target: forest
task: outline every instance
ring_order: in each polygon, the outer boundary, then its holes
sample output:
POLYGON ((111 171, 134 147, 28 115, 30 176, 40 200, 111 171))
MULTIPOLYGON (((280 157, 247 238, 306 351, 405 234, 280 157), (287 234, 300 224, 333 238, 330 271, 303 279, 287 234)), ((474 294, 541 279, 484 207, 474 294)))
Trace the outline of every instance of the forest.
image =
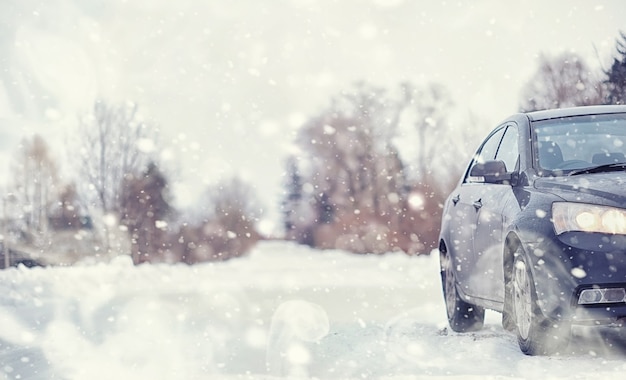
MULTIPOLYGON (((79 134, 72 149, 75 172, 72 176, 60 175, 70 170, 58 161, 43 137, 36 135, 24 138, 16 148, 10 165, 10 182, 3 191, 1 222, 3 266, 21 262, 36 265, 70 265, 83 260, 104 261, 121 252, 128 252, 136 265, 147 262, 188 263, 224 260, 243 255, 261 239, 284 239, 322 249, 337 248, 360 254, 380 254, 399 250, 409 255, 426 254, 436 247, 442 204, 465 164, 463 157, 469 157, 475 147, 463 144, 476 139, 474 124, 481 123, 479 115, 470 115, 463 121, 449 120, 450 110, 456 107, 447 88, 437 83, 421 85, 405 81, 389 88, 360 81, 333 96, 319 113, 310 116, 299 129, 294 143, 298 150, 285 160, 282 201, 273 207, 280 207, 283 230, 275 236, 263 236, 257 225, 263 210, 252 187, 237 176, 207 187, 201 202, 191 212, 173 207, 169 175, 158 160, 159 129, 138 116, 140 104, 96 98, 89 112, 77 116, 79 134), (410 140, 416 154, 408 155, 400 148, 410 140), (463 135, 452 131, 451 124, 464 123, 463 135)), ((626 34, 620 33, 615 43, 615 55, 610 65, 598 72, 593 72, 579 55, 568 52, 555 56, 540 55, 535 74, 520 91, 519 111, 526 111, 584 105, 624 104, 626 97, 626 34)))

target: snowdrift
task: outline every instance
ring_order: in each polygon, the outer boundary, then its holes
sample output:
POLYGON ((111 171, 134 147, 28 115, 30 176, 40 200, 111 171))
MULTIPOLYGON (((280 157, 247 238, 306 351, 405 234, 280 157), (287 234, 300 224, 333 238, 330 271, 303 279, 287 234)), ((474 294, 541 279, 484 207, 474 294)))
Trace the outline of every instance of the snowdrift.
POLYGON ((14 268, 0 272, 0 379, 141 379, 260 379, 293 378, 343 379, 540 378, 620 378, 626 367, 624 354, 610 343, 595 347, 586 340, 583 348, 573 350, 571 356, 552 358, 529 358, 520 353, 513 336, 503 331, 497 314, 488 314, 486 330, 471 334, 454 334, 447 329, 436 256, 408 256, 400 253, 383 255, 355 255, 337 251, 318 251, 284 242, 263 242, 249 256, 225 262, 196 265, 151 265, 133 266, 127 257, 120 257, 109 263, 50 268, 14 268))

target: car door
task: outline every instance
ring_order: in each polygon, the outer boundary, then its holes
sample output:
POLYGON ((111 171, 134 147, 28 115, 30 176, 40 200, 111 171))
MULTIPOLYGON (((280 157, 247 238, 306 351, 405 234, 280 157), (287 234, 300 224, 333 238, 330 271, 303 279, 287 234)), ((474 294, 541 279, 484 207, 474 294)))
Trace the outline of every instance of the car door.
MULTIPOLYGON (((472 291, 477 297, 503 303, 504 297, 503 272, 503 242, 506 223, 504 209, 508 203, 515 201, 512 186, 508 183, 499 184, 485 183, 481 185, 480 198, 473 200, 477 214, 476 226, 473 239, 474 271, 478 275, 472 285, 472 291)), ((505 132, 496 152, 494 159, 504 161, 508 173, 516 171, 519 159, 518 138, 517 125, 511 124, 506 126, 505 132)))
MULTIPOLYGON (((485 187, 484 183, 474 181, 469 175, 469 168, 463 180, 451 195, 447 213, 449 219, 449 242, 457 280, 465 293, 472 296, 476 294, 477 281, 474 248, 474 239, 479 213, 477 201, 481 200, 485 187)), ((481 145, 469 166, 470 169, 475 163, 494 159, 499 145, 506 128, 500 128, 491 133, 481 145)))

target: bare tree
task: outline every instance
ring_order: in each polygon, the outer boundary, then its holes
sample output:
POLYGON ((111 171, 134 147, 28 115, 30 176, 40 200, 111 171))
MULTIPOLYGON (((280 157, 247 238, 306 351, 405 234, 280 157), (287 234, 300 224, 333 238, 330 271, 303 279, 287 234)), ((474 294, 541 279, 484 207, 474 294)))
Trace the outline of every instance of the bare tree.
POLYGON ((590 71, 583 59, 575 53, 566 52, 552 58, 542 54, 539 59, 539 66, 536 72, 523 89, 522 93, 523 99, 520 105, 521 111, 530 111, 546 109, 588 105, 602 104, 605 97, 606 87, 596 75, 590 71))
POLYGON ((139 117, 137 105, 133 103, 109 104, 102 100, 98 100, 94 103, 92 111, 79 120, 80 143, 79 172, 82 182, 89 188, 84 191, 90 200, 90 204, 100 209, 105 213, 114 212, 119 212, 120 206, 119 190, 126 175, 141 173, 150 159, 149 152, 144 148, 153 145, 156 134, 152 128, 139 117))
POLYGON ((450 140, 451 134, 446 125, 447 117, 453 105, 449 94, 446 88, 440 84, 432 83, 422 86, 417 86, 408 82, 400 84, 403 95, 401 115, 402 122, 409 125, 416 133, 414 166, 416 170, 413 174, 413 178, 420 180, 429 176, 431 170, 437 165, 433 165, 433 159, 437 159, 437 153, 446 140, 450 140))
POLYGON ((210 232, 210 241, 214 251, 217 255, 226 258, 244 255, 260 237, 256 229, 256 224, 262 212, 252 187, 237 177, 233 177, 212 187, 208 191, 208 198, 212 208, 209 227, 205 226, 205 232, 210 232), (211 225, 215 227, 212 230, 211 225))
POLYGON ((447 88, 437 83, 430 83, 419 86, 406 82, 401 84, 403 99, 400 125, 413 132, 412 156, 407 164, 409 174, 410 190, 407 205, 410 223, 400 226, 405 234, 411 234, 411 242, 417 251, 427 253, 436 247, 438 236, 442 206, 453 182, 458 178, 460 167, 459 153, 464 151, 463 142, 469 130, 475 130, 478 125, 467 119, 462 120, 462 126, 454 125, 449 118, 454 105, 447 88), (457 152, 457 154, 441 154, 445 152, 457 152))
POLYGON ((404 82, 397 91, 391 92, 384 89, 360 83, 333 99, 329 108, 307 122, 299 132, 298 143, 303 153, 291 163, 290 173, 298 171, 301 183, 299 196, 286 202, 292 209, 283 211, 289 218, 290 234, 301 242, 325 248, 343 248, 356 252, 386 252, 392 250, 401 250, 411 253, 427 252, 436 242, 435 223, 439 223, 440 205, 445 197, 450 182, 438 178, 446 178, 458 165, 453 156, 437 154, 442 146, 455 146, 456 133, 451 131, 446 117, 453 106, 450 96, 444 87, 436 84, 417 86, 404 82), (399 144, 407 130, 411 131, 412 144, 399 144), (402 154, 400 146, 410 146, 413 157, 402 154))
POLYGON ((210 187, 206 193, 204 202, 201 208, 204 214, 201 221, 196 225, 184 224, 179 232, 178 243, 181 251, 180 255, 184 262, 191 263, 206 261, 225 260, 246 254, 261 237, 256 228, 256 224, 261 212, 252 187, 238 178, 234 177, 210 187))
POLYGON ((392 142, 399 119, 398 114, 402 108, 393 101, 383 89, 359 83, 352 89, 333 99, 329 108, 303 126, 297 141, 305 154, 298 159, 304 183, 302 201, 308 208, 297 205, 295 219, 300 224, 295 227, 294 235, 302 237, 310 244, 325 248, 339 247, 358 252, 382 252, 403 247, 399 244, 395 235, 404 213, 403 208, 407 193, 406 173, 398 152, 392 142))
POLYGON ((23 221, 28 232, 39 233, 47 231, 50 209, 57 197, 57 187, 58 183, 57 166, 51 155, 47 144, 41 136, 35 135, 30 139, 23 139, 20 145, 12 168, 14 181, 12 193, 15 198, 15 202, 21 206, 23 221))

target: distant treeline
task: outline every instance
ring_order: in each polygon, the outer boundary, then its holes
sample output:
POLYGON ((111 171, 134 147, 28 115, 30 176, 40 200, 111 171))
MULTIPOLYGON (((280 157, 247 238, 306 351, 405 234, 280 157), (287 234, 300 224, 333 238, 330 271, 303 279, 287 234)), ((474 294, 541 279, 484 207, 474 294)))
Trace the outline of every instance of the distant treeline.
MULTIPOLYGON (((22 140, 11 163, 10 181, 3 198, 2 230, 3 244, 28 252, 44 252, 66 264, 85 258, 104 258, 126 252, 130 253, 134 262, 179 262, 192 263, 227 259, 245 254, 262 236, 258 230, 261 208, 252 187, 236 177, 206 188, 204 198, 191 213, 173 208, 168 175, 159 162, 158 129, 138 117, 138 105, 131 103, 114 104, 98 98, 90 112, 80 116, 72 161, 76 170, 76 179, 65 183, 58 163, 41 135, 22 140)), ((467 144, 478 130, 482 133, 490 128, 470 112, 465 120, 451 120, 456 108, 446 88, 436 82, 420 86, 406 82, 392 88, 378 87, 368 83, 358 83, 331 98, 327 107, 301 125, 295 143, 299 150, 286 159, 283 201, 280 205, 284 224, 284 238, 319 248, 339 248, 358 253, 379 253, 401 251, 411 254, 429 253, 436 244, 443 200, 463 169, 464 161, 474 147, 467 144)), ((626 33, 616 39, 616 53, 610 67, 594 73, 579 55, 564 53, 555 57, 541 56, 535 74, 522 89, 521 111, 599 104, 623 104, 626 100, 626 33)))

